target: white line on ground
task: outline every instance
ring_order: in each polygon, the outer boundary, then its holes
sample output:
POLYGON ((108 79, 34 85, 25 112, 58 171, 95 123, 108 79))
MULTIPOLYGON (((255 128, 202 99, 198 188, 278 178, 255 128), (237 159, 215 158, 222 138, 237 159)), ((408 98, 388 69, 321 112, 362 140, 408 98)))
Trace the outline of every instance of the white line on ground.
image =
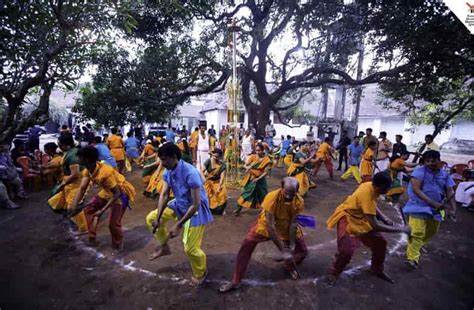
MULTIPOLYGON (((160 279, 175 282, 182 285, 188 284, 189 280, 173 275, 171 276, 161 275, 151 271, 134 266, 135 261, 131 261, 126 264, 123 259, 113 259, 112 262, 118 265, 125 270, 133 272, 138 272, 150 276, 158 277, 160 279)), ((270 286, 274 286, 278 284, 278 282, 268 281, 256 279, 246 279, 242 281, 246 285, 255 287, 270 286)), ((104 254, 86 245, 82 241, 78 240, 79 246, 82 249, 90 253, 99 259, 103 259, 108 258, 104 254)), ((407 240, 407 236, 401 233, 394 246, 387 251, 390 255, 397 252, 400 247, 406 244, 407 240)), ((360 269, 370 265, 370 259, 365 262, 347 270, 342 273, 345 276, 352 276, 358 273, 360 269)), ((308 250, 318 250, 330 244, 336 243, 337 240, 332 240, 324 243, 310 246, 307 246, 308 250)), ((313 278, 305 279, 298 281, 299 284, 307 284, 311 283, 316 284, 324 277, 324 275, 313 278)), ((205 282, 210 283, 223 284, 229 281, 208 278, 205 282)), ((403 220, 399 210, 397 208, 397 214, 401 222, 403 220)), ((72 236, 72 229, 68 231, 72 236)))

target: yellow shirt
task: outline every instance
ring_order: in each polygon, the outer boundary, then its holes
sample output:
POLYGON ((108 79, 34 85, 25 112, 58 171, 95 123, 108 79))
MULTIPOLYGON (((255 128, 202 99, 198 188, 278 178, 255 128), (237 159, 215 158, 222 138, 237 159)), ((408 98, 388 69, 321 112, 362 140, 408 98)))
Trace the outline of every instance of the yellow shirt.
MULTIPOLYGON (((304 200, 298 193, 293 200, 288 202, 284 200, 283 196, 282 189, 278 189, 268 193, 262 204, 262 210, 258 219, 257 222, 256 232, 259 234, 269 238, 270 236, 267 227, 266 217, 267 213, 273 214, 275 219, 275 229, 278 236, 281 240, 289 240, 289 229, 294 217, 303 211, 304 207, 304 200)), ((298 225, 296 236, 299 239, 303 233, 298 225)))
POLYGON ((117 135, 113 134, 108 137, 107 142, 106 142, 109 147, 111 151, 112 156, 118 161, 120 161, 125 160, 125 156, 124 145, 121 137, 117 135))
POLYGON ((340 219, 345 216, 348 223, 347 228, 347 232, 356 236, 365 234, 369 232, 373 229, 364 215, 376 215, 377 199, 377 195, 371 182, 364 182, 353 192, 353 194, 347 197, 343 203, 338 206, 334 212, 328 219, 326 223, 328 229, 335 227, 340 219))
POLYGON ((195 148, 197 145, 198 141, 199 131, 193 131, 190 136, 189 147, 195 148))
MULTIPOLYGON (((92 174, 86 169, 83 170, 83 176, 90 178, 92 182, 98 185, 100 189, 97 195, 102 199, 108 200, 114 196, 112 191, 117 185, 123 193, 126 194, 129 200, 133 201, 136 193, 133 185, 128 182, 123 175, 122 175, 112 167, 103 163, 97 162, 95 172, 92 174)), ((117 204, 121 204, 120 197, 116 202, 117 204)))
POLYGON ((318 160, 326 160, 330 155, 331 147, 328 143, 324 142, 319 147, 316 154, 318 160))

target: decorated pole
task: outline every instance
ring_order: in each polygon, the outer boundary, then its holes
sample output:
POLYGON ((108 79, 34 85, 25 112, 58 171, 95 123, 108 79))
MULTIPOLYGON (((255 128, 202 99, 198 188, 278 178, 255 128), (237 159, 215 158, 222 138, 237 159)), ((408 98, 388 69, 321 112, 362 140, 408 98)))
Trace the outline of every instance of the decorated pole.
POLYGON ((229 44, 232 49, 232 79, 229 88, 229 99, 230 103, 227 107, 232 111, 227 115, 232 117, 228 121, 232 123, 232 129, 229 136, 233 136, 233 138, 230 142, 231 156, 229 156, 227 161, 228 165, 227 182, 231 187, 238 187, 240 178, 239 167, 240 152, 239 129, 238 118, 239 114, 238 105, 238 101, 239 91, 237 75, 236 50, 236 39, 238 28, 236 25, 235 19, 232 19, 232 23, 228 30, 231 34, 231 40, 229 40, 229 44))

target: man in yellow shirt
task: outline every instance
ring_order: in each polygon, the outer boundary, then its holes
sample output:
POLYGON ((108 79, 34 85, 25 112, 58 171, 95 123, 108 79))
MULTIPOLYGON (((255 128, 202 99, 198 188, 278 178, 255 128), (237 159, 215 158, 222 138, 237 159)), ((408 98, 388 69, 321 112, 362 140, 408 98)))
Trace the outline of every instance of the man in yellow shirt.
POLYGON ((355 251, 362 243, 372 250, 372 254, 371 271, 377 276, 392 283, 394 282, 384 271, 384 264, 387 242, 381 232, 390 232, 394 233, 401 232, 410 235, 410 229, 408 226, 402 227, 395 227, 393 222, 377 208, 377 197, 386 193, 390 187, 391 183, 390 177, 385 173, 377 173, 373 178, 372 182, 362 183, 352 195, 348 196, 344 202, 338 206, 334 212, 327 221, 327 228, 331 229, 337 226, 337 251, 329 271, 328 281, 331 285, 336 281, 338 276, 350 261, 355 251))
POLYGON ((298 279, 298 274, 294 266, 300 264, 306 256, 308 252, 304 240, 302 232, 296 221, 297 215, 303 211, 304 207, 304 202, 302 197, 298 193, 299 184, 295 178, 287 177, 282 180, 281 188, 271 192, 265 197, 262 206, 262 210, 256 223, 252 225, 245 238, 237 255, 236 264, 232 281, 225 284, 220 287, 220 292, 224 293, 240 287, 241 280, 246 270, 253 252, 257 244, 265 241, 272 240, 282 254, 281 260, 285 262, 285 268, 290 274, 293 279, 298 279))
POLYGON ((84 211, 88 225, 89 239, 91 243, 95 243, 97 226, 100 217, 107 209, 111 209, 109 220, 109 228, 112 239, 112 246, 114 254, 118 254, 122 249, 123 245, 123 234, 121 226, 121 220, 127 207, 129 207, 129 202, 134 200, 135 192, 133 185, 126 181, 124 176, 120 174, 112 167, 98 161, 98 150, 94 147, 86 147, 80 149, 77 154, 80 161, 85 167, 82 174, 83 176, 80 188, 74 199, 73 208, 76 208, 79 203, 83 198, 90 182, 91 181, 99 186, 100 190, 87 204, 84 211))
POLYGON ((315 165, 312 172, 313 175, 316 176, 322 164, 324 163, 330 177, 331 178, 333 178, 333 162, 332 164, 333 159, 331 141, 329 137, 327 137, 324 141, 319 147, 316 154, 316 160, 315 165))

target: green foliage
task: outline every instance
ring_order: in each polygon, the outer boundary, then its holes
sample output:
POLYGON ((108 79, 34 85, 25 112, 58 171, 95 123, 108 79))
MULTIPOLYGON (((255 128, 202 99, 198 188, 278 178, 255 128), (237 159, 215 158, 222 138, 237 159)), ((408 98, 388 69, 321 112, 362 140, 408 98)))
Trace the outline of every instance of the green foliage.
POLYGON ((111 1, 84 1, 80 2, 57 0, 59 1, 20 1, 3 1, 0 13, 0 60, 2 68, 0 72, 0 95, 7 103, 5 111, 0 117, 0 141, 10 141, 17 132, 22 132, 29 126, 48 121, 49 101, 45 97, 38 106, 27 115, 23 113, 22 107, 25 102, 25 98, 32 90, 40 88, 48 93, 54 85, 61 85, 68 89, 75 88, 75 81, 80 77, 92 58, 109 37, 114 20, 122 15, 118 5, 111 1))

